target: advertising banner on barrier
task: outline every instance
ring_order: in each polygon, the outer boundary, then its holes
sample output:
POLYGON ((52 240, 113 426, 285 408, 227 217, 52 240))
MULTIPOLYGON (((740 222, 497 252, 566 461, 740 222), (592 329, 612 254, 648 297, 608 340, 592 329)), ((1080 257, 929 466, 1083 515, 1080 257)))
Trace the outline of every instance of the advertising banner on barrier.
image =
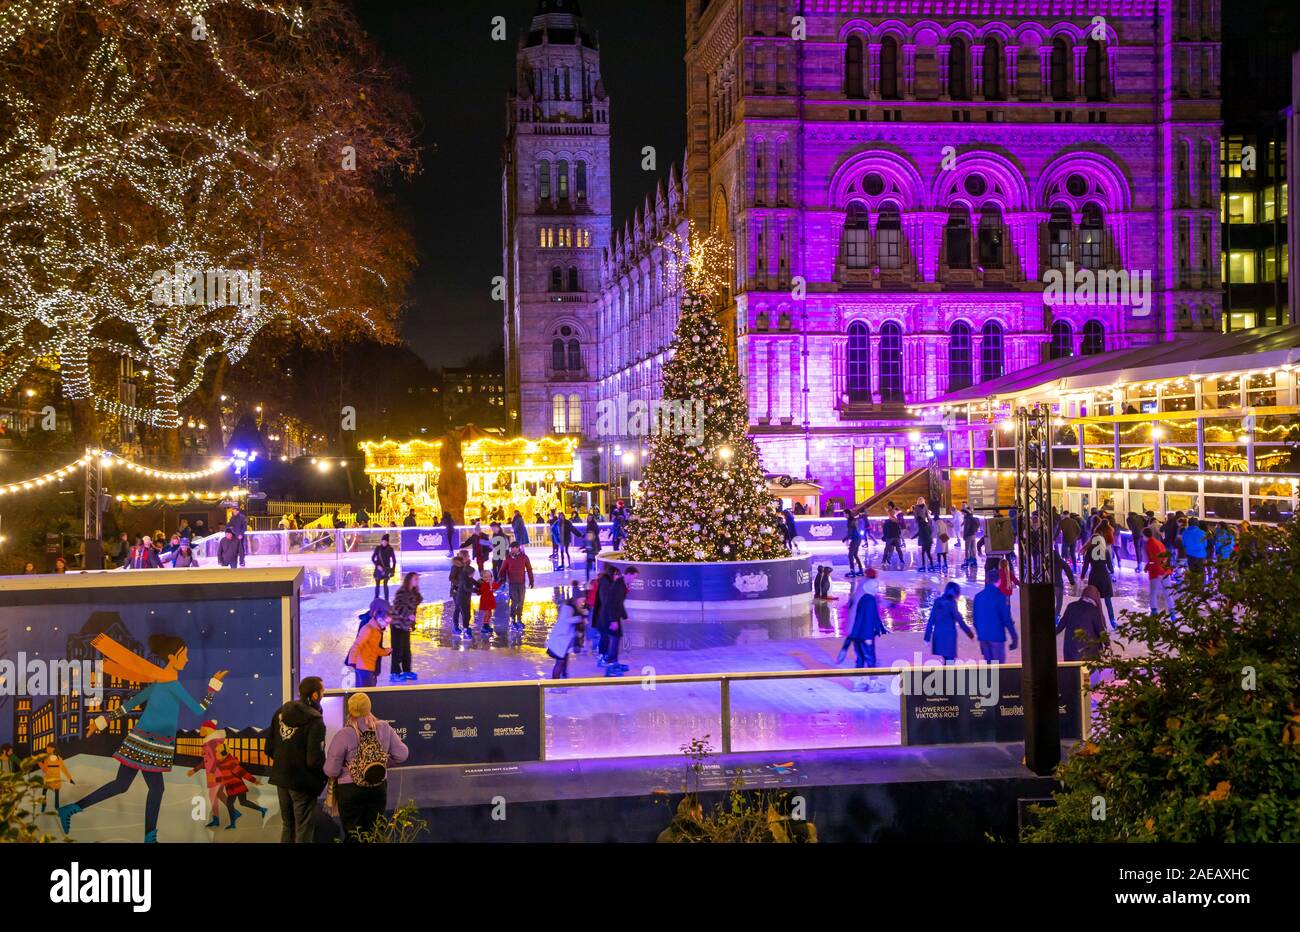
POLYGON ((788 559, 782 560, 712 564, 649 563, 617 564, 636 566, 637 576, 627 577, 629 586, 628 600, 652 600, 662 602, 730 602, 791 597, 809 594, 811 581, 809 560, 788 559))
MULTIPOLYGON (((1020 668, 968 664, 944 667, 938 666, 918 668, 903 678, 903 733, 906 745, 927 745, 1023 741, 1023 704, 1020 668)), ((1062 740, 1079 740, 1081 736, 1081 667, 1058 667, 1060 731, 1062 740)))
POLYGON ((401 532, 401 549, 403 553, 437 552, 444 554, 448 551, 446 529, 403 528, 401 532))
POLYGON ((830 518, 795 517, 795 525, 799 536, 810 542, 840 542, 848 535, 847 519, 842 517, 830 518))
POLYGON ((369 690, 374 715, 389 722, 411 751, 404 766, 537 761, 541 758, 541 707, 539 691, 535 685, 426 689, 369 690))

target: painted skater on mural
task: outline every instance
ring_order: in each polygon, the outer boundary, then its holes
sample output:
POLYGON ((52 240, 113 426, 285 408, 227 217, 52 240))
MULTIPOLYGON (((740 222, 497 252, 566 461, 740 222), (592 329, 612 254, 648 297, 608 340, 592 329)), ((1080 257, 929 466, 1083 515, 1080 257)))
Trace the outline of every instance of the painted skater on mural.
POLYGON ((161 667, 124 647, 103 633, 93 638, 92 645, 104 657, 103 668, 106 674, 128 681, 148 684, 135 695, 110 712, 92 717, 86 727, 87 738, 108 729, 110 722, 123 719, 131 712, 143 707, 143 712, 113 757, 120 764, 116 778, 78 801, 59 807, 58 815, 64 834, 70 833, 74 815, 129 790, 137 775, 142 775, 147 788, 144 817, 144 842, 157 842, 157 828, 164 790, 164 775, 172 770, 181 713, 184 709, 199 717, 203 714, 221 689, 228 670, 219 670, 211 676, 203 700, 195 700, 180 683, 179 676, 189 662, 188 646, 181 637, 156 633, 148 639, 149 652, 165 661, 161 667))

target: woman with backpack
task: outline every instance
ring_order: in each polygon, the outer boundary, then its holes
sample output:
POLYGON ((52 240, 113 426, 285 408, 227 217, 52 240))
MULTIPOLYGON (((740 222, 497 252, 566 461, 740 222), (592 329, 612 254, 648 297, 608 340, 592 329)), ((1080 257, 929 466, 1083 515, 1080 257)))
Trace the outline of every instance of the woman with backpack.
POLYGON ((331 782, 327 790, 327 809, 333 799, 342 823, 345 843, 361 842, 358 833, 370 833, 387 808, 387 768, 406 761, 410 751, 389 724, 373 715, 371 701, 365 693, 354 693, 348 699, 345 726, 333 736, 327 751, 323 770, 331 782))

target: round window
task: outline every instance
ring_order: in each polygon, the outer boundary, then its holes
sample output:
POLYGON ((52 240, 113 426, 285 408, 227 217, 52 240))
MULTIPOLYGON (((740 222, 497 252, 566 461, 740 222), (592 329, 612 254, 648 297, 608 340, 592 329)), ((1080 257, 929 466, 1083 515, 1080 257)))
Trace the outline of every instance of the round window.
POLYGON ((573 332, 570 327, 566 326, 560 328, 560 334, 566 337, 570 336, 573 332))
POLYGON ((987 183, 984 177, 979 174, 971 174, 966 177, 964 184, 965 189, 968 194, 975 197, 983 196, 987 189, 987 183))
POLYGON ((1076 197, 1083 196, 1088 190, 1088 184, 1085 178, 1079 174, 1071 174, 1067 180, 1066 184, 1066 188, 1069 194, 1076 197))
POLYGON ((883 193, 885 187, 883 178, 879 174, 871 173, 864 178, 862 184, 862 190, 869 196, 877 196, 883 193))

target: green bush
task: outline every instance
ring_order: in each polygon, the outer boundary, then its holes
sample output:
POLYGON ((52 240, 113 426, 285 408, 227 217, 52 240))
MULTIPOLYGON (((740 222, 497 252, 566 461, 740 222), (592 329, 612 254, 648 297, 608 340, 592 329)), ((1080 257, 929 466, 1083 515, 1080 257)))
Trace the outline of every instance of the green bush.
POLYGON ((21 762, 19 772, 0 770, 0 843, 52 843, 55 837, 39 828, 37 821, 37 814, 43 786, 43 781, 40 772, 36 767, 36 758, 31 758, 21 762))
POLYGON ((1035 808, 1036 823, 1022 831, 1022 840, 1034 842, 1129 841, 1186 842, 1300 842, 1300 524, 1292 523, 1280 529, 1249 531, 1241 536, 1236 559, 1219 564, 1208 580, 1189 572, 1174 594, 1177 623, 1169 615, 1127 612, 1120 630, 1129 646, 1123 655, 1108 643, 1099 663, 1114 670, 1115 680, 1103 686, 1090 735, 1056 771, 1063 788, 1054 794, 1055 805, 1035 808))

